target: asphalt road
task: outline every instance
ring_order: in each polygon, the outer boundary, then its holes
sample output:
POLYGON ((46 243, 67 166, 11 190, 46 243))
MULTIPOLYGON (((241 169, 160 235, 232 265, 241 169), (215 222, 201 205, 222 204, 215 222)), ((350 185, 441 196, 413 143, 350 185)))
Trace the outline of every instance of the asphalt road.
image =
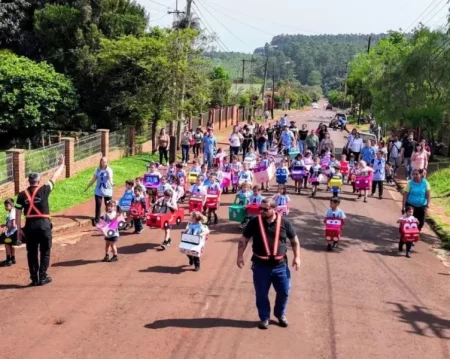
MULTIPOLYGON (((383 200, 369 198, 369 203, 364 203, 351 194, 342 194, 342 208, 348 216, 339 248, 331 252, 326 252, 322 219, 327 207, 330 194, 321 190, 314 199, 308 197, 310 191, 297 195, 292 194, 293 206, 290 217, 294 223, 301 241, 301 270, 292 274, 292 290, 287 314, 291 324, 287 330, 272 324, 267 331, 258 330, 250 262, 251 250, 246 253, 247 268, 240 270, 235 265, 238 238, 240 234, 237 224, 228 222, 227 207, 233 200, 232 195, 225 196, 219 214, 219 224, 212 227, 200 273, 194 272, 178 249, 179 229, 173 232, 174 246, 163 252, 156 250, 163 237, 162 231, 146 229, 142 235, 123 235, 119 242, 119 263, 102 263, 104 240, 96 233, 90 232, 74 245, 55 245, 50 273, 55 280, 51 285, 35 288, 24 287, 28 282, 24 250, 19 253, 19 263, 13 268, 0 268, 0 304, 3 309, 0 346, 1 358, 218 358, 417 358, 450 359, 450 270, 436 257, 432 244, 437 239, 426 229, 422 241, 416 245, 412 258, 408 259, 396 253, 398 229, 395 223, 400 214, 399 194, 393 189, 388 189, 383 200)), ((306 123, 313 129, 330 114, 321 109, 298 113, 294 118, 299 124, 306 123)), ((338 145, 344 142, 341 132, 333 132, 332 136, 338 145)))

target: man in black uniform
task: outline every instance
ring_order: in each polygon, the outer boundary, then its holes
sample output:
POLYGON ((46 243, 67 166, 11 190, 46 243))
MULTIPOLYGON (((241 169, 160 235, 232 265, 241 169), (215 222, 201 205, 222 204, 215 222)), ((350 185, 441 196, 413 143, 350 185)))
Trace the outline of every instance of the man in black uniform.
POLYGON ((290 278, 290 271, 287 262, 287 255, 286 257, 287 248, 286 243, 289 238, 294 253, 293 266, 297 271, 300 266, 300 245, 295 230, 287 217, 283 217, 276 213, 276 202, 272 199, 264 199, 260 204, 261 215, 251 219, 247 225, 240 240, 238 248, 237 264, 239 268, 244 268, 244 259, 243 255, 250 239, 253 238, 253 252, 252 261, 253 279, 256 295, 256 303, 260 320, 259 329, 268 329, 270 317, 270 303, 268 294, 272 283, 276 292, 276 297, 274 311, 274 315, 278 319, 280 326, 285 327, 289 326, 285 315, 289 292, 291 287, 290 278))
POLYGON ((49 182, 43 186, 39 186, 40 180, 40 173, 31 173, 28 178, 30 186, 25 190, 19 193, 15 207, 16 211, 17 231, 19 241, 22 237, 22 230, 26 240, 27 256, 31 282, 31 286, 45 285, 53 280, 47 275, 47 271, 50 261, 50 251, 52 243, 52 225, 50 219, 50 213, 48 199, 57 179, 61 174, 64 168, 64 156, 60 155, 58 162, 58 167, 49 182), (21 228, 21 216, 23 210, 26 219, 26 223, 25 227, 21 228), (39 264, 38 252, 40 252, 40 262, 39 264))

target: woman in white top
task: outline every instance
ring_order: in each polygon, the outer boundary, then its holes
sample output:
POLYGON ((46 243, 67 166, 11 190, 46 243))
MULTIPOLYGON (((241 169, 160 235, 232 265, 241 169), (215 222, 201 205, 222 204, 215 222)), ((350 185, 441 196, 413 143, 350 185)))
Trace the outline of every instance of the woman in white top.
POLYGON ((349 144, 350 155, 351 154, 353 154, 355 157, 355 161, 359 161, 361 151, 364 146, 364 144, 363 140, 358 132, 356 132, 352 140, 349 144))
POLYGON ((233 130, 233 131, 229 138, 230 144, 230 156, 238 155, 241 145, 241 141, 243 138, 242 134, 239 131, 239 127, 234 125, 233 130))

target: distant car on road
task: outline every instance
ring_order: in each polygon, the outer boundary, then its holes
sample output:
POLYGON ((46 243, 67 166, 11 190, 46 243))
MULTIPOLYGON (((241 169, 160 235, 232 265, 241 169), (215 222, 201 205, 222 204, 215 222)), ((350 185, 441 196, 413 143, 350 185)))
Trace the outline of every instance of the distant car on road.
POLYGON ((318 109, 318 107, 319 107, 317 103, 312 103, 312 108, 314 109, 318 109))
POLYGON ((333 110, 333 107, 331 103, 328 103, 326 107, 326 110, 333 110))

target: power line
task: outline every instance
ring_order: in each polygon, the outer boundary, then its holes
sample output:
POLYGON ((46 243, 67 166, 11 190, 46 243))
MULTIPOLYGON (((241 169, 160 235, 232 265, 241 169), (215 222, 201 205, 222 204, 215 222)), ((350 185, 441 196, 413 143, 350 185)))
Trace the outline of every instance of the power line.
POLYGON ((202 23, 206 30, 210 33, 213 38, 214 41, 226 52, 231 53, 231 52, 228 48, 223 42, 215 33, 212 27, 210 26, 205 17, 198 6, 197 7, 196 3, 193 3, 193 4, 197 10, 201 17, 199 17, 200 22, 202 23), (202 18, 204 19, 205 23, 203 22, 202 18), (208 27, 204 24, 206 23, 208 26, 208 27), (209 26, 209 30, 208 28, 209 26))
POLYGON ((405 34, 412 26, 416 24, 416 23, 422 16, 422 15, 426 13, 427 11, 437 0, 433 0, 423 12, 404 30, 405 34))
MULTIPOLYGON (((214 9, 216 11, 227 17, 232 19, 244 25, 252 28, 263 33, 270 35, 275 37, 276 35, 256 27, 250 24, 244 22, 221 11, 222 10, 214 9)), ((205 7, 207 6, 203 4, 204 8, 205 7)), ((209 6, 212 8, 210 5, 209 6)))
POLYGON ((166 14, 165 14, 162 16, 158 18, 154 19, 151 19, 150 17, 149 23, 150 23, 160 20, 169 15, 167 12, 166 14))
POLYGON ((200 3, 201 2, 197 0, 196 2, 204 8, 209 14, 231 34, 239 41, 246 46, 250 48, 250 46, 243 41, 235 34, 225 25, 213 14, 208 10, 204 4, 200 3))
POLYGON ((156 1, 152 0, 147 0, 149 1, 160 6, 164 7, 168 9, 170 9, 170 7, 166 5, 156 1))
MULTIPOLYGON (((439 9, 432 17, 425 22, 425 20, 431 13, 431 12, 429 13, 427 17, 426 17, 421 21, 424 22, 426 24, 430 22, 435 16, 439 14, 444 7, 446 7, 449 1, 444 0, 442 1, 446 1, 442 7, 440 8, 439 9)), ((440 4, 436 4, 438 5, 435 8, 439 5, 440 4)))

